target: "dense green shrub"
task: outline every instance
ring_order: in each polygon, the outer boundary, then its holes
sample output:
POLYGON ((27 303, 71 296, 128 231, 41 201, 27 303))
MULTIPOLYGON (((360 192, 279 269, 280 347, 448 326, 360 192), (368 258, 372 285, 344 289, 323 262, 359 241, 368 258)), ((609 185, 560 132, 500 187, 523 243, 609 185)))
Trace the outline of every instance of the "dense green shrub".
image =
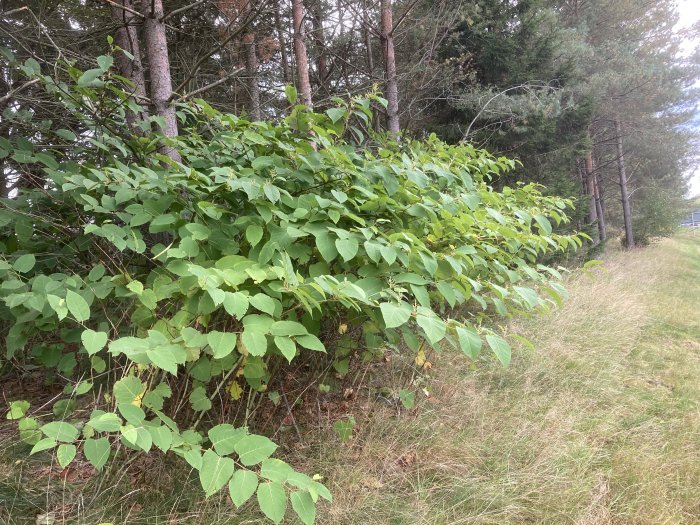
POLYGON ((42 133, 55 147, 37 146, 33 137, 0 142, 0 155, 44 177, 41 187, 21 189, 17 196, 3 201, 0 216, 0 318, 7 329, 4 361, 22 367, 43 367, 65 385, 65 399, 54 405, 55 422, 38 421, 20 399, 12 404, 8 417, 19 420, 21 438, 37 451, 54 450, 61 466, 69 464, 80 450, 97 469, 105 465, 116 442, 144 453, 155 448, 181 456, 198 471, 207 496, 229 484, 234 504, 241 505, 255 492, 261 509, 274 523, 283 520, 288 499, 305 524, 314 522, 317 497, 331 498, 325 486, 271 456, 277 447, 270 439, 216 420, 211 401, 222 392, 265 391, 273 372, 304 353, 336 351, 326 343, 324 327, 335 318, 357 327, 367 359, 403 341, 408 349, 449 344, 475 359, 484 341, 504 365, 510 361, 510 345, 482 323, 489 317, 546 307, 562 295, 558 271, 537 263, 546 253, 580 246, 578 237, 553 234, 551 224, 566 221, 567 200, 543 196, 531 183, 495 192, 488 183, 514 163, 468 146, 449 146, 432 137, 423 142, 383 143, 366 139, 362 124, 369 121, 371 98, 355 100, 316 115, 299 105, 280 123, 254 123, 217 111, 202 101, 181 106, 182 136, 171 143, 182 155, 181 165, 154 152, 159 139, 125 134, 118 103, 127 99, 108 79, 108 60, 100 79, 60 87, 49 77, 42 78, 72 112, 82 112, 86 128, 79 134, 51 127, 42 133), (73 414, 74 398, 97 391, 108 392, 88 418, 73 414), (96 100, 110 111, 99 119, 83 108, 96 100))

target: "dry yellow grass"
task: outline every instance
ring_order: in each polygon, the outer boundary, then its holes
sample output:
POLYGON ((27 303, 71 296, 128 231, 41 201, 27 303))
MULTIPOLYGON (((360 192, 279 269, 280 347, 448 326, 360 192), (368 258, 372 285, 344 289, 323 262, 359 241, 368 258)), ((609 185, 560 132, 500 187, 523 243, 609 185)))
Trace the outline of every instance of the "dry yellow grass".
POLYGON ((601 271, 575 277, 567 284, 572 298, 561 308, 537 318, 512 323, 509 329, 532 339, 537 350, 520 349, 510 368, 504 370, 491 362, 472 371, 464 361, 443 356, 435 372, 432 402, 424 401, 417 416, 396 418, 388 411, 378 411, 361 425, 352 447, 320 449, 318 468, 327 472, 337 498, 320 520, 326 524, 564 524, 587 525, 620 524, 700 524, 700 290, 700 240, 678 238, 644 250, 611 255, 601 271))

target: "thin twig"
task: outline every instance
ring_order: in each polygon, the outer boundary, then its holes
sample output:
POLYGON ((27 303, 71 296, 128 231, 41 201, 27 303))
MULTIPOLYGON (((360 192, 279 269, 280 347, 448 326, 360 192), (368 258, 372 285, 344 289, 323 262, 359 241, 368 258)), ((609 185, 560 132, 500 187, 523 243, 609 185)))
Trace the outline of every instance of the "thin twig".
POLYGON ((301 433, 294 417, 290 406, 283 388, 281 388, 281 392, 290 417, 300 442, 304 440, 303 439, 301 433))
POLYGON ((235 70, 231 73, 218 80, 179 97, 176 101, 180 102, 213 88, 227 81, 238 74, 246 69, 242 67, 235 70))
MULTIPOLYGON (((218 45, 211 49, 200 58, 195 64, 190 73, 173 91, 173 96, 171 99, 177 95, 175 94, 181 92, 191 79, 195 77, 201 66, 212 55, 220 51, 234 38, 241 34, 247 27, 263 10, 266 6, 267 2, 262 2, 262 3, 256 12, 252 13, 237 29, 228 36, 218 45)), ((230 27, 234 24, 236 20, 232 20, 228 27, 230 27)))
POLYGON ((124 5, 119 3, 112 0, 101 0, 104 2, 130 13, 140 17, 140 18, 145 19, 146 17, 144 14, 137 11, 133 9, 129 8, 124 5))
POLYGON ((0 108, 2 108, 8 100, 10 100, 16 93, 20 92, 25 89, 38 82, 40 79, 36 78, 31 80, 12 90, 2 97, 0 97, 0 108))
POLYGON ((0 13, 3 16, 8 16, 14 14, 18 12, 24 11, 30 9, 26 6, 22 6, 22 7, 10 10, 10 11, 0 13))
POLYGON ((166 14, 160 18, 160 22, 162 22, 174 15, 187 11, 202 4, 208 0, 200 0, 194 3, 174 10, 166 14))

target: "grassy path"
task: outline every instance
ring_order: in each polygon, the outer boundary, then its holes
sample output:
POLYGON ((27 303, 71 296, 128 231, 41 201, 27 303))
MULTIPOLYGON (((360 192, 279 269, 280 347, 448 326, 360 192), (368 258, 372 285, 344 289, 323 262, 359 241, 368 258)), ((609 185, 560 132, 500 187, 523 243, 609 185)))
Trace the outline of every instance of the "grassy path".
POLYGON ((358 436, 358 446, 347 456, 337 455, 330 468, 337 498, 324 524, 526 524, 700 524, 700 237, 679 237, 643 250, 612 255, 601 270, 591 276, 581 275, 568 284, 571 298, 561 309, 511 328, 534 341, 537 351, 521 350, 508 370, 491 365, 472 372, 459 364, 438 363, 436 396, 414 420, 374 417, 375 427, 358 436))

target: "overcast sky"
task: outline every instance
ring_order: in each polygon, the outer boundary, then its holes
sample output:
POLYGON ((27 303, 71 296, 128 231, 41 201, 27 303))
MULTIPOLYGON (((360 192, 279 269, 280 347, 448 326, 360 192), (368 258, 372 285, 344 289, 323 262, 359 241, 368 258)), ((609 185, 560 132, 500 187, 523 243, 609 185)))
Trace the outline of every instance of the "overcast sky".
MULTIPOLYGON (((700 0, 680 0, 679 2, 680 22, 679 27, 686 27, 691 25, 700 19, 700 0)), ((693 196, 700 196, 700 166, 696 166, 691 180, 690 195, 693 196)), ((693 41, 688 41, 687 47, 689 50, 698 45, 698 40, 693 41)), ((700 106, 698 110, 700 113, 700 106)))

